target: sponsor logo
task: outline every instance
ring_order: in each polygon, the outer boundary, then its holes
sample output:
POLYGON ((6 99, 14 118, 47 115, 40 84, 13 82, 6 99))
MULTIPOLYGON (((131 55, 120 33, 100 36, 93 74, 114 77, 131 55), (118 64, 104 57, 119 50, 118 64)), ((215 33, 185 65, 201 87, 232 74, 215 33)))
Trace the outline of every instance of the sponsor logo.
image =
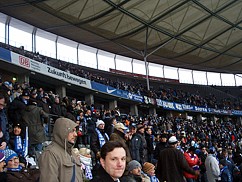
POLYGON ((25 67, 29 67, 28 68, 30 67, 30 62, 29 58, 27 58, 23 56, 19 56, 19 64, 25 67))
POLYGON ((109 89, 107 86, 107 90, 106 90, 108 94, 110 94, 116 91, 116 89, 109 89))

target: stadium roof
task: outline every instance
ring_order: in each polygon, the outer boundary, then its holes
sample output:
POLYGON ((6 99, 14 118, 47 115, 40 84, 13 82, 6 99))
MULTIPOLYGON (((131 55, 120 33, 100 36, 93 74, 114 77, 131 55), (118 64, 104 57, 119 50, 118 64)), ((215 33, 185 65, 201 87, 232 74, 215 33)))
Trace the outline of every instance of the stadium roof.
POLYGON ((0 12, 21 20, 42 29, 81 43, 117 54, 143 60, 145 55, 149 55, 147 61, 164 65, 191 69, 209 71, 232 73, 242 73, 242 0, 0 0, 0 12))

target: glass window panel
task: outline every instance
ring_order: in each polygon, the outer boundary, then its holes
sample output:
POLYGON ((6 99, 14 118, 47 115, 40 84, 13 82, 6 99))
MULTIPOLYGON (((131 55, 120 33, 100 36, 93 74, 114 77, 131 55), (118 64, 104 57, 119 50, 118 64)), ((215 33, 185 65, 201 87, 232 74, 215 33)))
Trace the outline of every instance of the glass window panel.
POLYGON ((24 49, 30 51, 32 51, 32 37, 31 33, 26 32, 19 29, 15 28, 11 26, 9 28, 9 44, 16 47, 24 46, 24 49))
POLYGON ((56 52, 55 45, 55 41, 45 38, 38 36, 36 36, 36 52, 39 52, 40 54, 54 58, 56 58, 56 52))
POLYGON ((207 72, 208 84, 208 85, 212 85, 221 86, 221 82, 220 73, 207 72))
POLYGON ((7 15, 0 13, 0 42, 6 43, 5 42, 5 24, 7 17, 7 15))
POLYGON ((6 43, 5 42, 5 25, 4 24, 0 22, 0 42, 6 43))
POLYGON ((81 44, 80 46, 79 44, 79 50, 78 48, 79 54, 78 52, 79 58, 79 65, 90 67, 96 69, 97 69, 97 64, 96 55, 97 49, 87 46, 81 44))
POLYGON ((70 62, 76 64, 77 64, 77 49, 76 47, 72 47, 67 45, 65 45, 61 43, 57 43, 57 58, 64 61, 70 62))
POLYGON ((241 86, 242 84, 242 74, 236 74, 235 76, 236 82, 236 86, 241 86))
POLYGON ((235 86, 235 82, 234 75, 232 74, 221 74, 222 82, 222 86, 235 86))
POLYGON ((207 85, 207 83, 206 72, 202 71, 193 71, 194 84, 207 85))
POLYGON ((142 75, 146 75, 145 64, 145 62, 143 61, 138 60, 134 59, 133 59, 133 73, 142 74, 142 75))
POLYGON ((105 51, 99 50, 98 53, 98 69, 106 71, 108 71, 111 69, 109 68, 114 69, 115 69, 114 58, 115 56, 116 55, 105 51))
POLYGON ((127 57, 119 56, 120 55, 116 56, 116 69, 119 70, 128 72, 132 73, 132 59, 127 57))
POLYGON ((192 74, 192 70, 185 69, 181 69, 181 68, 177 71, 179 71, 179 81, 180 83, 184 83, 193 84, 192 74))
POLYGON ((163 65, 153 64, 155 63, 149 63, 149 75, 152 76, 159 77, 163 77, 163 65))
POLYGON ((167 78, 174 79, 178 79, 178 77, 177 68, 168 66, 164 66, 164 77, 167 78))

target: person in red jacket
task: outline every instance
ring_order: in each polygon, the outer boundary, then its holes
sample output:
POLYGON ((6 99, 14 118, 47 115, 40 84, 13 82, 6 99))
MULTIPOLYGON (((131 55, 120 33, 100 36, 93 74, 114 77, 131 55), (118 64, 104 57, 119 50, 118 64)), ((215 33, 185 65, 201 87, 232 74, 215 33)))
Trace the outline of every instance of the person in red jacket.
MULTIPOLYGON (((188 151, 184 153, 184 155, 188 163, 188 165, 196 171, 197 170, 199 170, 199 165, 201 165, 201 162, 199 158, 195 153, 196 148, 193 146, 191 146, 188 150, 188 151)), ((184 176, 185 176, 187 182, 197 182, 197 176, 194 175, 186 172, 184 172, 184 176)))

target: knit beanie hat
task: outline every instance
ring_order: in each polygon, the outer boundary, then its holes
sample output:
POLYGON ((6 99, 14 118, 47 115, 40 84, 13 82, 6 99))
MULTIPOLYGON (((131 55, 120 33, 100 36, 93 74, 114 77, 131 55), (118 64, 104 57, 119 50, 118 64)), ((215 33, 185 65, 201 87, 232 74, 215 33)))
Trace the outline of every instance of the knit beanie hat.
POLYGON ((5 160, 7 164, 8 162, 8 161, 14 157, 14 156, 18 157, 17 153, 14 151, 10 149, 6 149, 5 151, 4 149, 4 154, 6 158, 5 160))
POLYGON ((130 172, 131 171, 134 169, 138 168, 139 166, 141 169, 141 164, 137 161, 135 160, 133 160, 129 162, 127 166, 127 170, 130 172))
POLYGON ((96 125, 97 128, 100 124, 105 124, 104 121, 101 120, 97 120, 96 125))
POLYGON ((2 162, 5 158, 4 153, 0 152, 0 162, 2 162))
POLYGON ((144 173, 148 174, 151 170, 155 168, 155 167, 152 163, 146 162, 145 162, 143 166, 143 169, 144 173))

